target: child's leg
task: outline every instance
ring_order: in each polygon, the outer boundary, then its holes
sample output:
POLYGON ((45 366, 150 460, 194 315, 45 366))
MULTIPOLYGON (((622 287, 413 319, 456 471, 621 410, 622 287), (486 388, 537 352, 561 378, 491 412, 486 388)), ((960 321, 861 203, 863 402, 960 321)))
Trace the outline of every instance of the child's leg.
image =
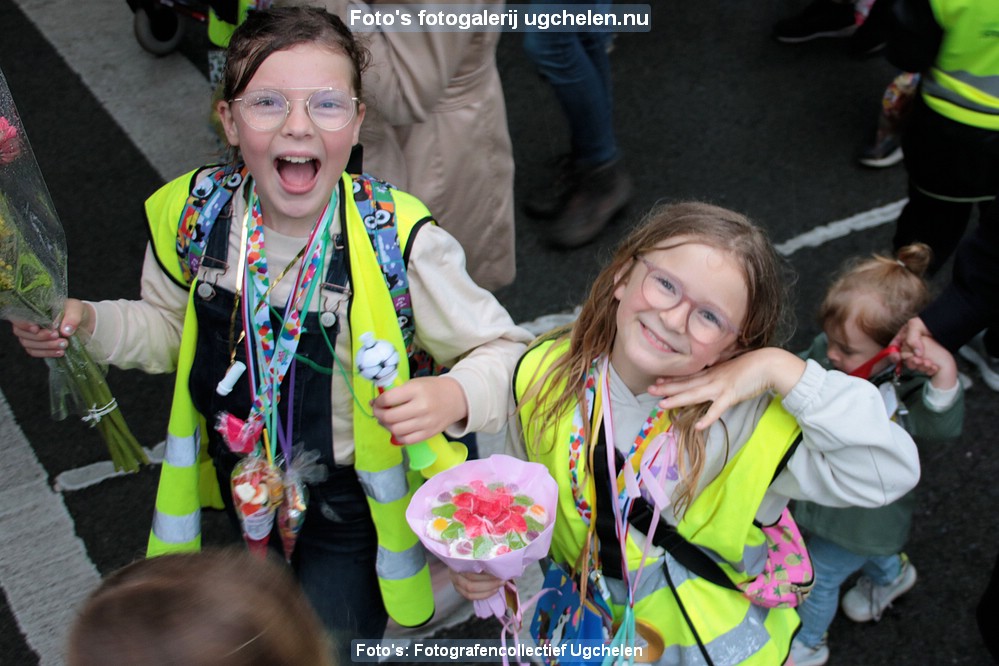
POLYGON ((894 555, 871 557, 862 569, 863 573, 856 585, 844 594, 841 604, 844 614, 855 622, 865 622, 880 619, 885 609, 889 607, 895 599, 911 589, 917 578, 916 571, 903 553, 894 555))
POLYGON ((807 538, 806 543, 815 573, 815 585, 805 602, 797 609, 803 626, 795 639, 810 648, 819 644, 835 616, 839 601, 839 591, 842 584, 847 578, 862 567, 867 559, 819 536, 812 535, 807 538))
POLYGON ((902 561, 900 553, 886 556, 876 556, 870 557, 862 567, 862 573, 870 578, 877 585, 882 586, 887 585, 894 581, 899 575, 902 569, 902 561))

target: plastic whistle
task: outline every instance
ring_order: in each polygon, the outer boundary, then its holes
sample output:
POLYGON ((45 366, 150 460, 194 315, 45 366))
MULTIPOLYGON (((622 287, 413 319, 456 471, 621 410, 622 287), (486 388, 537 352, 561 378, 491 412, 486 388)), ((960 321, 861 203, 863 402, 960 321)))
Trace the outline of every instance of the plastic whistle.
POLYGON ((246 370, 246 365, 240 361, 234 361, 216 387, 216 393, 221 396, 225 396, 229 395, 236 383, 246 370))

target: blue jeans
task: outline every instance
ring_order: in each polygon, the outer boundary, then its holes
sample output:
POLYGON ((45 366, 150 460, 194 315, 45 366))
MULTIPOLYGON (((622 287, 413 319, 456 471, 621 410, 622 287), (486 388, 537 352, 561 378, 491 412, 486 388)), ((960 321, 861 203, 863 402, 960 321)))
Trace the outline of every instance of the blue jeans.
MULTIPOLYGON (((607 47, 613 33, 583 32, 533 32, 525 34, 524 43, 525 52, 540 72, 550 83, 567 119, 570 131, 572 156, 575 161, 587 166, 601 165, 617 157, 617 148, 612 119, 612 93, 610 65, 607 47)), ((610 0, 589 0, 588 4, 610 5, 610 0)), ((541 0, 532 0, 531 5, 541 6, 552 3, 541 0)))
POLYGON ((899 554, 884 556, 873 556, 859 555, 819 536, 807 534, 806 543, 814 569, 815 584, 805 603, 798 608, 802 626, 796 640, 812 648, 820 642, 835 616, 838 607, 840 587, 847 578, 859 571, 871 578, 876 585, 886 585, 895 579, 901 571, 901 559, 899 554))
POLYGON ((352 466, 331 470, 329 480, 318 486, 310 486, 309 508, 303 528, 298 538, 294 558, 295 570, 302 587, 323 623, 333 636, 341 664, 350 664, 351 639, 381 639, 387 623, 387 614, 383 604, 376 572, 377 538, 369 507, 352 466))

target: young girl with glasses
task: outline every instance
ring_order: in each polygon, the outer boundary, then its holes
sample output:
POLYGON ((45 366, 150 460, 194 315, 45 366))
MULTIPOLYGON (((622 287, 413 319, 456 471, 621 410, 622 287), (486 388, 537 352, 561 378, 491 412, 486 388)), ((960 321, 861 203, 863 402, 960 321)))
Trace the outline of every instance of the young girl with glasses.
MULTIPOLYGON (((632 602, 639 639, 649 650, 645 657, 664 664, 780 664, 786 661, 799 619, 794 609, 754 605, 740 592, 699 577, 650 540, 624 513, 638 494, 662 512, 654 536, 674 530, 710 556, 736 585, 759 575, 767 555, 759 526, 775 523, 792 497, 837 506, 882 506, 913 488, 920 474, 915 446, 906 432, 888 419, 876 389, 865 381, 832 371, 773 346, 785 309, 779 259, 762 230, 737 213, 701 202, 659 206, 619 245, 611 261, 598 276, 575 324, 536 342, 519 362, 514 378, 522 440, 516 444, 521 456, 545 464, 559 483, 560 493, 550 556, 578 571, 598 571, 617 558, 615 575, 602 571, 615 621, 621 620, 632 602), (610 519, 614 536, 601 542, 599 534, 610 519)), ((502 582, 483 574, 451 574, 457 589, 469 599, 487 597, 502 582)))
MULTIPOLYGON (((822 331, 803 355, 827 367, 864 379, 880 389, 886 409, 919 443, 952 440, 961 434, 965 401, 954 356, 930 337, 925 339, 923 356, 907 358, 905 370, 899 363, 900 351, 890 345, 898 330, 929 302, 930 290, 923 277, 932 256, 929 246, 917 242, 899 249, 895 258, 878 255, 850 262, 829 287, 818 313, 822 331)), ((826 633, 835 616, 842 584, 855 572, 863 573, 856 584, 843 595, 842 608, 847 617, 858 622, 877 620, 893 601, 916 583, 916 570, 902 550, 908 540, 916 496, 913 492, 881 508, 830 507, 809 501, 796 502, 793 514, 804 531, 816 574, 815 588, 800 609, 802 628, 794 641, 793 650, 796 666, 822 666, 829 656, 826 633)))
MULTIPOLYGON (((232 35, 218 112, 238 163, 195 170, 165 185, 146 202, 152 240, 145 255, 141 300, 91 303, 69 299, 58 331, 19 323, 14 331, 30 355, 56 358, 79 329, 95 359, 122 367, 178 374, 149 550, 150 555, 199 548, 199 439, 207 438, 209 481, 216 475, 226 506, 235 519, 229 479, 240 458, 229 445, 268 447, 288 460, 308 459, 295 451, 300 446, 329 470, 327 480, 309 483, 306 510, 289 557, 306 593, 348 660, 351 638, 379 639, 389 616, 405 627, 428 622, 434 610, 431 582, 421 546, 405 522, 406 499, 411 493, 404 446, 427 441, 438 465, 460 461, 463 448, 440 437, 501 428, 507 418, 511 370, 532 336, 515 325, 495 298, 468 278, 461 246, 437 225, 421 202, 374 179, 344 173, 365 114, 360 78, 368 56, 340 19, 318 8, 291 7, 252 14, 232 35), (402 362, 394 388, 376 387, 353 363, 367 333, 388 344, 402 362), (417 346, 450 370, 446 375, 410 377, 407 348, 417 346)), ((281 544, 287 533, 274 529, 269 542, 281 544)))

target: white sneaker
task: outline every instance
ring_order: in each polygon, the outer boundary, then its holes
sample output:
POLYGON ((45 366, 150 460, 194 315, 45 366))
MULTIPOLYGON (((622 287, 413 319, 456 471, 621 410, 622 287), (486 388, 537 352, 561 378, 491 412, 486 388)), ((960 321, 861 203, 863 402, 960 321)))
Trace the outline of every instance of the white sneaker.
POLYGON ((984 343, 984 330, 966 345, 960 348, 958 354, 977 367, 985 383, 994 391, 999 391, 999 359, 993 357, 986 351, 984 343))
POLYGON ((856 585, 845 594, 841 602, 841 608, 847 617, 856 622, 876 621, 880 619, 885 609, 889 607, 894 600, 912 588, 916 582, 917 576, 915 568, 909 561, 906 555, 902 554, 902 566, 900 574, 891 582, 885 585, 877 585, 867 576, 861 576, 856 585))
POLYGON ((829 656, 829 649, 827 645, 827 636, 823 636, 819 644, 812 647, 802 644, 796 637, 793 641, 791 647, 791 655, 794 666, 822 666, 827 663, 829 656))

